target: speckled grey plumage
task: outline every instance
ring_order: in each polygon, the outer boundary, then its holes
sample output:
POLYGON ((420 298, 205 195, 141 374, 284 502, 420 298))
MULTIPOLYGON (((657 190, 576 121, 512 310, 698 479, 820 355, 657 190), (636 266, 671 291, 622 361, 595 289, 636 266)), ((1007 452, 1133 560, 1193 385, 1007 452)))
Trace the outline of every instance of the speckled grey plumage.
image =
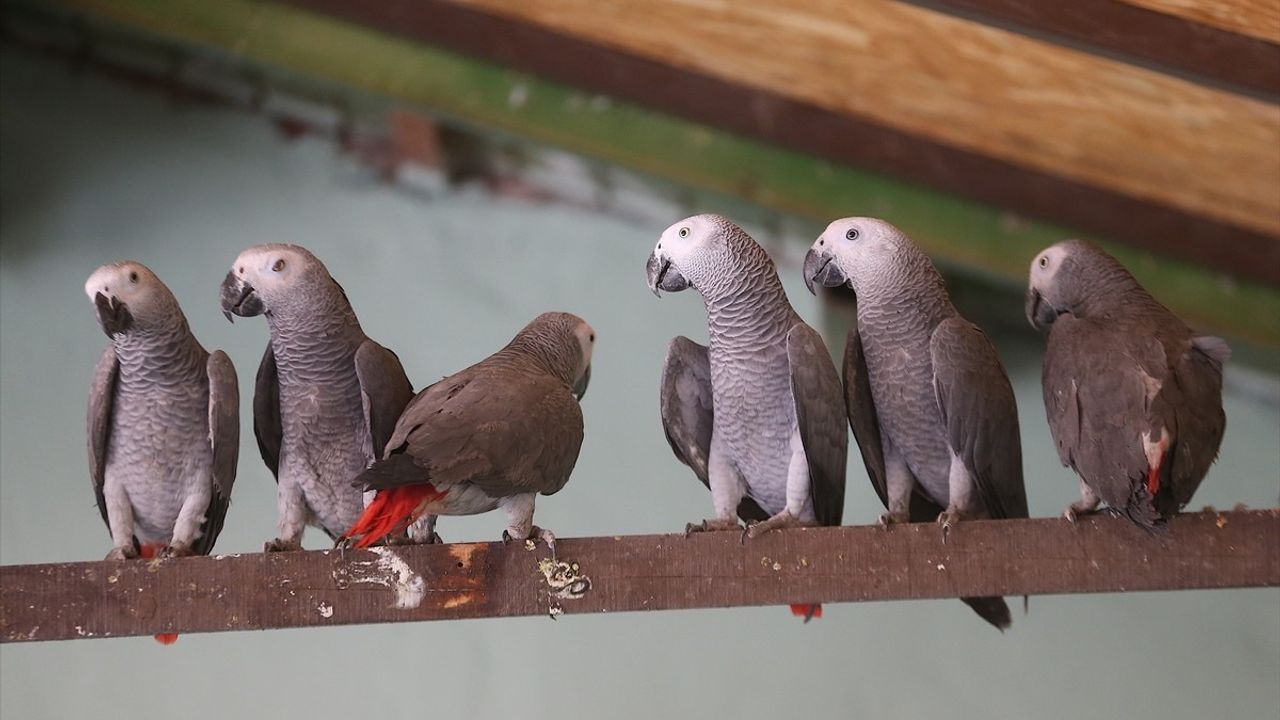
MULTIPOLYGON (((851 287, 857 296, 857 325, 849 334, 844 371, 846 409, 871 479, 888 510, 885 522, 939 520, 947 530, 959 517, 1027 517, 1016 404, 1011 385, 992 345, 979 328, 964 320, 952 305, 942 279, 926 255, 895 227, 875 218, 848 218, 833 222, 813 246, 805 260, 806 282, 851 287)), ((1001 598, 968 598, 964 601, 995 626, 1003 628, 1011 622, 1007 607, 1001 598)))
POLYGON ((716 456, 723 458, 745 486, 746 498, 726 509, 717 507, 718 517, 734 511, 745 520, 761 520, 789 510, 799 521, 838 525, 842 515, 847 438, 838 396, 838 377, 820 337, 801 320, 790 305, 769 255, 740 228, 720 216, 703 215, 675 224, 663 237, 668 246, 681 240, 668 235, 686 222, 694 229, 692 238, 707 240, 671 261, 660 243, 650 262, 650 287, 662 288, 654 263, 667 263, 665 273, 677 272, 702 294, 707 314, 709 344, 706 348, 706 373, 702 368, 702 346, 678 336, 669 349, 661 399, 664 428, 678 456, 716 493, 716 456), (789 481, 799 439, 808 473, 801 487, 789 481))
POLYGON ((239 314, 265 314, 270 330, 270 341, 259 368, 254 399, 255 434, 264 460, 277 476, 280 525, 277 539, 268 545, 272 550, 297 547, 305 524, 315 524, 332 537, 338 537, 357 520, 364 507, 364 497, 350 482, 382 454, 394 423, 412 395, 412 388, 397 357, 365 335, 346 295, 321 262, 305 249, 290 245, 262 245, 243 252, 224 283, 224 309, 239 314), (278 260, 290 274, 277 282, 271 275, 278 260))
POLYGON ((154 546, 168 553, 209 553, 222 526, 234 481, 239 441, 237 384, 233 365, 221 350, 211 354, 195 339, 174 296, 155 275, 138 263, 115 263, 98 270, 86 285, 87 292, 118 298, 132 318, 126 330, 112 334, 112 344, 102 353, 93 376, 88 411, 90 473, 102 515, 112 533, 115 557, 133 557, 141 546, 154 546))

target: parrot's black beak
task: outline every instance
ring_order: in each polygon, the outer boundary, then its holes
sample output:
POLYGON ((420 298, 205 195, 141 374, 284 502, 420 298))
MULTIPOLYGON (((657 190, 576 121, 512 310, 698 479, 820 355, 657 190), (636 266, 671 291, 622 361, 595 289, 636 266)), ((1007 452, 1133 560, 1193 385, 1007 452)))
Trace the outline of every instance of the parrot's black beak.
POLYGON ((1058 318, 1059 311, 1046 301, 1037 289, 1030 287, 1027 292, 1025 304, 1026 315, 1032 327, 1039 331, 1045 330, 1058 318))
POLYGON ((815 283, 825 287, 839 287, 847 284, 848 278, 828 251, 817 251, 811 248, 806 255, 804 262, 803 270, 806 286, 812 294, 816 294, 815 283))
POLYGON ((105 334, 110 338, 128 331, 133 324, 133 317, 126 304, 114 297, 108 298, 102 293, 98 291, 95 295, 94 301, 100 324, 105 334))
POLYGON ((590 381, 591 373, 591 367, 589 364, 582 375, 574 385, 572 391, 579 403, 585 395, 590 381))
POLYGON ((690 283, 669 260, 659 260, 656 251, 650 255, 646 264, 646 274, 649 288, 654 292, 655 296, 660 296, 660 290, 665 290, 671 292, 679 292, 689 287, 690 283))
POLYGON ((221 287, 221 306, 224 314, 229 321, 233 321, 233 314, 242 317, 252 317, 263 313, 265 308, 252 286, 229 271, 221 287))

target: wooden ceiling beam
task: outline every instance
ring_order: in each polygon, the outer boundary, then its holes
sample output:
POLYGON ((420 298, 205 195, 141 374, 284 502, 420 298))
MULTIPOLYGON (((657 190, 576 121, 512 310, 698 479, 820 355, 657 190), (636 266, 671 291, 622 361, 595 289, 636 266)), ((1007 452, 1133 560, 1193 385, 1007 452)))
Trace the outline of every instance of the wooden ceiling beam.
POLYGON ((1069 2, 1028 2, 1024 0, 905 0, 913 4, 946 12, 957 12, 976 19, 1005 24, 1011 28, 1077 43, 1131 61, 1181 73, 1202 81, 1261 95, 1273 103, 1280 95, 1280 32, 1269 25, 1280 14, 1280 4, 1268 3, 1275 14, 1269 19, 1260 7, 1243 17, 1257 17, 1257 23, 1208 24, 1198 15, 1179 11, 1185 6, 1216 4, 1152 0, 1137 2, 1125 0, 1073 0, 1069 2), (1245 32, 1256 27, 1258 35, 1245 32))
MULTIPOLYGON (((970 76, 972 92, 983 95, 982 85, 1007 83, 998 94, 965 100, 967 117, 952 114, 943 98, 912 106, 919 88, 888 86, 873 78, 862 88, 842 73, 857 62, 858 51, 833 49, 829 66, 812 68, 836 99, 821 105, 775 77, 768 82, 752 74, 752 55, 785 67, 787 59, 775 52, 783 45, 821 46, 820 36, 807 37, 803 28, 779 32, 763 25, 746 32, 738 21, 724 25, 703 17, 701 31, 668 28, 679 16, 649 18, 608 2, 574 4, 578 0, 558 0, 491 11, 479 0, 464 8, 457 2, 393 0, 353 4, 340 0, 285 0, 289 4, 335 16, 375 29, 447 48, 835 161, 885 174, 1176 257, 1240 277, 1280 285, 1280 108, 1139 69, 1118 70, 1113 62, 1077 53, 1046 77, 1070 82, 1071 88, 1038 87, 1032 78, 970 76), (879 105, 889 97, 906 113, 921 109, 929 117, 904 124, 848 110, 879 105), (620 34, 646 21, 665 26, 626 41, 591 29, 610 24, 620 34), (692 47, 716 35, 734 39, 719 53, 692 47), (1094 70, 1106 63, 1107 81, 1072 74, 1094 70), (666 57, 651 42, 670 37, 666 57), (986 122, 1007 124, 998 133, 982 127, 986 122), (1137 101, 1122 92, 1129 86, 1142 97, 1137 101), (1151 115, 1164 107, 1177 117, 1151 115), (950 141, 967 137, 967 148, 950 141), (1074 117, 1093 114, 1087 123, 1074 117)), ((1002 31, 984 38, 994 44, 1010 43, 1053 54, 1069 52, 1002 31)), ((1019 69, 1035 71, 1040 58, 1010 55, 1019 69)), ((940 55, 911 62, 949 64, 950 56, 940 55)), ((664 7, 666 0, 653 0, 638 7, 664 7)), ((990 31, 966 22, 969 33, 990 31)), ((818 62, 825 56, 819 46, 810 59, 818 62)), ((857 198, 850 198, 849 213, 858 211, 857 198)), ((888 72, 911 72, 891 63, 888 72)), ((857 28, 844 26, 842 32, 857 36, 857 28)))

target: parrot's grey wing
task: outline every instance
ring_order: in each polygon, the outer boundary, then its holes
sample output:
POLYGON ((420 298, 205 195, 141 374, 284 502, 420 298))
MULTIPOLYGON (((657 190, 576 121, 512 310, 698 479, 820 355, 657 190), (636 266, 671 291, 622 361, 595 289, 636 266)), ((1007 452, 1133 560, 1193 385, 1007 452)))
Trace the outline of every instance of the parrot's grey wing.
POLYGON ((1172 451, 1172 491, 1179 510, 1188 503, 1216 457, 1225 429, 1225 415, 1222 408, 1222 369, 1230 354, 1230 349, 1220 337, 1198 336, 1193 339, 1190 347, 1172 370, 1181 401, 1175 405, 1176 423, 1176 444, 1172 451))
POLYGON ((432 386, 415 397, 400 419, 385 459, 377 462, 358 480, 367 490, 430 482, 440 488, 466 482, 475 485, 493 498, 531 492, 551 495, 563 487, 575 465, 583 438, 583 415, 569 388, 553 378, 526 373, 495 373, 479 365, 432 386))
MULTIPOLYGON (((683 336, 676 336, 669 344, 662 375, 660 393, 660 412, 666 437, 677 459, 691 468, 702 483, 709 488, 709 455, 712 437, 714 414, 708 348, 683 336)), ((738 516, 746 522, 766 520, 769 516, 752 498, 744 497, 737 508, 738 516)))
POLYGON ((382 457, 399 417, 414 395, 412 386, 397 355, 390 350, 367 338, 357 350, 355 357, 355 369, 361 387, 365 418, 372 440, 373 457, 377 459, 382 457))
POLYGON ((1028 512, 1023 473, 1020 439, 1015 397, 1006 373, 991 342, 978 327, 957 316, 942 322, 934 331, 930 345, 936 397, 951 451, 962 460, 991 516, 997 518, 1025 518, 1028 512))
POLYGON ((114 347, 109 345, 101 355, 94 369, 88 401, 87 418, 89 470, 98 508, 104 521, 110 528, 104 494, 105 470, 112 426, 115 392, 119 366, 114 347))
POLYGON ((787 348, 792 396, 796 411, 799 433, 809 467, 810 487, 816 517, 822 525, 832 526, 841 524, 844 502, 847 449, 846 413, 842 403, 841 383, 821 335, 803 322, 794 325, 787 335, 787 348))
MULTIPOLYGON (((879 423, 862 344, 858 328, 854 326, 850 329, 846 344, 843 365, 843 378, 847 418, 862 456, 868 477, 883 505, 888 508, 887 481, 883 446, 879 423)), ((910 502, 909 518, 911 522, 931 522, 943 511, 917 483, 910 502)))
POLYGON ((844 394, 847 418, 861 453, 868 476, 882 502, 887 505, 887 485, 884 455, 879 425, 859 330, 855 323, 848 333, 843 362, 843 374, 844 394))
POLYGON ((279 464, 283 433, 280 403, 280 393, 276 362, 271 345, 268 344, 260 363, 256 378, 253 402, 254 424, 254 431, 262 458, 278 481, 279 464))
POLYGON ((206 513, 201 535, 193 549, 199 554, 206 555, 210 553, 223 526, 236 474, 239 449, 239 397, 237 376, 232 362, 222 350, 212 352, 207 362, 207 371, 209 382, 209 428, 213 459, 212 473, 213 493, 206 513))
POLYGON ((1145 337, 1139 347, 1124 336, 1117 337, 1096 323, 1065 314, 1055 321, 1050 332, 1043 370, 1043 388, 1047 419, 1063 464, 1075 470, 1107 504, 1146 525, 1155 521, 1149 503, 1135 503, 1135 488, 1146 472, 1147 463, 1140 441, 1140 424, 1145 424, 1147 397, 1139 357, 1160 351, 1159 342, 1145 337))

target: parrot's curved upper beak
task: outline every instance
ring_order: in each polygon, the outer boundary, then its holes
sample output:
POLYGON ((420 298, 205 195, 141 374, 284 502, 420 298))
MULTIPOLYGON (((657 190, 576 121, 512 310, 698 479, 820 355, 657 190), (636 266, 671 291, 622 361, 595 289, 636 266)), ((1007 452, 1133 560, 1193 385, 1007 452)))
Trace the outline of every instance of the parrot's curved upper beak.
POLYGON ((803 271, 806 286, 812 294, 816 294, 815 283, 819 284, 825 287, 839 287, 844 285, 848 282, 848 278, 830 253, 826 250, 820 251, 811 248, 805 256, 803 271))
POLYGON ((100 324, 104 332, 109 338, 126 332, 132 327, 134 319, 126 304, 113 297, 108 298, 104 293, 99 292, 95 294, 94 302, 100 324))
POLYGON ((1046 300, 1036 288, 1029 287, 1026 295, 1025 308, 1026 315, 1033 328, 1042 331, 1048 328, 1057 318, 1060 312, 1046 300))
POLYGON ((229 271, 221 286, 221 306, 224 314, 228 320, 233 322, 233 314, 243 317, 252 317, 263 313, 265 308, 252 286, 229 271))
POLYGON ((591 367, 589 364, 582 375, 574 385, 572 391, 576 399, 580 402, 585 395, 588 387, 591 375, 591 367))
POLYGON ((649 287, 656 296, 660 296, 660 290, 665 290, 671 292, 678 292, 689 287, 690 283, 668 259, 659 259, 655 250, 649 257, 646 264, 646 274, 649 287))

